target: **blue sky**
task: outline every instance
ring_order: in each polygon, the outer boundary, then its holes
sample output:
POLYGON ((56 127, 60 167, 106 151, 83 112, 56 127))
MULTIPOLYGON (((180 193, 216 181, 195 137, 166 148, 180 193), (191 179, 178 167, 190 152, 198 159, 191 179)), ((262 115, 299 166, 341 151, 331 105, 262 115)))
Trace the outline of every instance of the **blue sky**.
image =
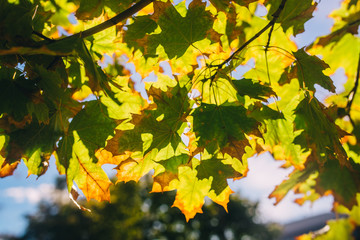
MULTIPOLYGON (((274 200, 267 198, 276 185, 280 183, 291 171, 291 169, 280 169, 282 162, 273 160, 269 154, 263 154, 258 157, 249 160, 249 172, 247 177, 239 181, 231 183, 232 188, 241 196, 251 200, 260 202, 259 208, 261 216, 260 219, 264 221, 276 221, 282 223, 288 222, 330 211, 332 207, 332 196, 323 198, 312 204, 306 203, 302 208, 294 203, 295 194, 290 194, 280 203, 276 206, 273 205, 274 200)), ((24 164, 20 164, 14 175, 4 178, 0 180, 0 234, 19 234, 23 232, 26 226, 26 219, 22 216, 35 212, 37 203, 41 200, 50 200, 59 195, 53 195, 54 191, 53 182, 58 175, 53 158, 47 173, 38 179, 34 176, 27 177, 27 170, 24 164)), ((305 33, 299 34, 295 39, 299 48, 307 45, 313 41, 317 36, 328 34, 333 21, 326 17, 331 9, 337 9, 340 5, 341 0, 322 0, 319 4, 314 18, 307 22, 305 26, 305 33)), ((333 78, 336 82, 341 83, 343 78, 342 73, 338 72, 333 78)), ((318 97, 322 98, 327 92, 319 89, 318 97)), ((67 193, 63 194, 67 199, 67 193)), ((340 84, 336 84, 341 88, 340 84)))

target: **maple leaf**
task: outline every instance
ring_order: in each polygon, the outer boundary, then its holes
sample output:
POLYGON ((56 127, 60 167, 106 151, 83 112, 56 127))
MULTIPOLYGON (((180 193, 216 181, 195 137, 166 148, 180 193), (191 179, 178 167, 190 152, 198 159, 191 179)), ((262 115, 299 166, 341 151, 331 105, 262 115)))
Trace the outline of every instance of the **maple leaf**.
POLYGON ((345 69, 345 73, 349 78, 357 76, 356 75, 358 59, 358 56, 355 54, 346 55, 341 53, 352 51, 356 52, 360 52, 359 42, 360 44, 360 39, 356 37, 351 34, 347 33, 342 38, 335 42, 329 44, 322 47, 320 45, 316 45, 307 50, 312 54, 321 55, 323 60, 330 66, 331 73, 334 73, 336 69, 341 68, 345 69), (338 56, 335 58, 332 56, 338 56))
POLYGON ((110 199, 109 191, 110 181, 102 169, 100 164, 98 164, 94 153, 99 149, 105 147, 105 142, 109 135, 113 135, 113 130, 116 126, 116 122, 108 117, 107 114, 106 107, 96 100, 87 103, 86 107, 77 114, 71 122, 67 134, 63 136, 59 143, 59 147, 57 150, 57 161, 58 169, 62 174, 66 174, 69 192, 70 191, 74 181, 83 192, 88 199, 94 198, 100 201, 110 199))
POLYGON ((218 106, 211 104, 207 104, 203 103, 200 107, 196 108, 192 114, 193 118, 193 126, 195 134, 199 137, 198 144, 199 147, 205 147, 210 152, 214 153, 217 147, 222 148, 226 146, 227 141, 233 139, 237 141, 246 140, 245 134, 249 134, 257 131, 258 123, 256 120, 247 116, 246 110, 243 106, 229 103, 218 106), (215 147, 211 145, 215 143, 215 147))
POLYGON ((220 195, 227 187, 228 186, 227 181, 227 179, 234 178, 238 178, 242 176, 242 174, 234 170, 231 165, 226 164, 222 163, 221 159, 214 158, 206 160, 202 160, 198 166, 196 168, 197 172, 198 170, 197 176, 198 180, 206 179, 210 179, 210 177, 212 177, 211 188, 212 189, 214 190, 216 195, 220 195))
POLYGON ((225 190, 224 189, 220 195, 217 195, 213 192, 211 192, 208 194, 209 198, 215 202, 220 205, 228 212, 228 210, 227 206, 230 200, 229 198, 232 193, 234 193, 228 185, 225 190))
POLYGON ((319 193, 324 194, 329 191, 331 191, 336 201, 341 204, 349 208, 356 204, 356 196, 359 191, 359 184, 360 180, 359 176, 360 168, 358 164, 355 164, 352 160, 350 163, 352 167, 350 168, 341 165, 338 161, 334 160, 328 160, 321 169, 319 176, 317 180, 317 184, 316 189, 319 193))
POLYGON ((312 163, 312 164, 308 165, 306 169, 302 170, 298 170, 296 169, 290 174, 288 179, 283 181, 282 183, 277 186, 276 187, 274 191, 269 195, 269 198, 273 198, 277 199, 275 204, 277 204, 286 196, 289 191, 293 189, 295 190, 312 175, 316 173, 316 165, 312 163))
POLYGON ((246 152, 246 147, 250 146, 248 140, 236 141, 233 139, 229 139, 229 141, 227 145, 225 147, 221 148, 221 153, 231 155, 229 156, 234 157, 237 159, 241 161, 243 157, 246 152))
POLYGON ((291 189, 302 195, 296 202, 314 201, 322 195, 331 193, 337 203, 352 207, 359 189, 359 113, 360 100, 356 90, 359 80, 359 38, 356 34, 359 26, 359 0, 344 1, 339 9, 330 13, 335 22, 330 33, 315 40, 307 49, 311 56, 303 49, 298 49, 291 38, 304 31, 304 24, 310 19, 317 5, 314 1, 279 0, 267 1, 242 0, 228 1, 211 0, 207 2, 195 0, 188 5, 183 0, 174 4, 170 1, 126 0, 119 2, 108 0, 79 0, 68 2, 55 1, 41 2, 21 0, 0 2, 0 87, 2 91, 0 98, 0 177, 11 175, 22 160, 28 168, 28 173, 40 176, 46 172, 50 155, 55 151, 57 168, 61 174, 66 174, 69 191, 77 184, 88 199, 109 200, 110 181, 101 167, 108 163, 116 166, 118 181, 137 181, 146 174, 153 171, 153 192, 178 190, 174 205, 179 207, 188 221, 200 212, 206 196, 226 208, 232 190, 227 185, 228 179, 237 179, 247 176, 247 159, 257 153, 268 151, 277 159, 286 161, 283 167, 296 167, 288 180, 280 184, 271 195, 279 202, 291 189), (329 75, 343 68, 347 78, 343 92, 321 101, 314 96, 317 84, 334 94, 335 87, 329 75), (268 11, 266 16, 260 17, 255 14, 258 4, 264 4, 268 11), (68 15, 75 13, 78 22, 69 21, 68 15))
POLYGON ((113 12, 116 13, 120 12, 124 10, 130 6, 133 2, 132 0, 126 0, 119 2, 104 0, 96 1, 98 0, 79 0, 75 2, 79 5, 79 7, 76 11, 76 17, 81 20, 91 20, 97 17, 101 16, 101 14, 103 14, 104 9, 109 13, 113 12))
POLYGON ((153 169, 155 168, 156 164, 153 160, 157 153, 158 152, 154 151, 148 154, 144 157, 137 160, 130 158, 128 158, 120 162, 118 166, 114 169, 118 170, 116 175, 118 179, 117 182, 121 182, 122 181, 127 182, 132 180, 137 182, 142 177, 153 169))
POLYGON ((0 99, 0 109, 1 113, 6 113, 13 117, 17 121, 22 121, 28 113, 27 108, 27 104, 31 102, 31 100, 28 94, 32 94, 36 92, 35 83, 32 84, 27 81, 24 76, 21 76, 21 72, 17 70, 4 67, 0 67, 0 87, 4 90, 4 94, 1 94, 0 99))
POLYGON ((202 213, 201 209, 204 203, 204 198, 209 192, 211 187, 210 185, 210 181, 206 179, 200 180, 196 177, 197 171, 192 169, 189 167, 179 167, 179 183, 175 200, 172 206, 179 208, 185 216, 187 222, 192 218, 198 213, 202 213))
POLYGON ((17 167, 20 161, 17 161, 10 163, 6 161, 6 157, 7 153, 6 150, 7 138, 9 137, 2 133, 0 136, 0 178, 4 178, 4 177, 12 175, 14 171, 17 167))
MULTIPOLYGON (((290 28, 291 28, 294 36, 300 33, 304 32, 304 25, 309 19, 313 17, 312 14, 315 9, 316 9, 317 3, 315 3, 311 0, 306 0, 300 2, 296 0, 287 0, 283 10, 280 16, 277 21, 281 23, 281 25, 286 32, 290 28)), ((277 0, 278 1, 268 1, 271 3, 271 7, 269 11, 269 17, 273 14, 279 6, 281 1, 277 0)))
POLYGON ((48 161, 51 155, 55 148, 55 144, 58 140, 61 134, 61 133, 53 129, 50 125, 40 124, 36 121, 33 121, 31 124, 27 124, 25 128, 16 130, 9 133, 9 139, 8 154, 6 158, 6 162, 12 163, 19 160, 23 157, 25 159, 25 163, 28 168, 28 174, 34 174, 39 176, 43 174, 46 170, 48 166, 48 161))
POLYGON ((338 159, 341 165, 348 165, 347 156, 340 142, 340 138, 344 136, 345 132, 340 130, 327 116, 323 109, 324 107, 314 98, 305 97, 299 104, 296 109, 295 127, 298 129, 304 129, 304 131, 294 139, 294 142, 301 145, 305 149, 311 148, 315 152, 319 162, 323 162, 329 159, 338 159), (323 136, 322 138, 318 138, 317 136, 323 136))
POLYGON ((108 178, 106 174, 101 168, 99 164, 94 163, 94 160, 89 152, 91 150, 86 148, 87 147, 75 131, 74 134, 74 143, 72 147, 72 157, 69 161, 68 166, 66 173, 67 176, 68 186, 72 186, 72 181, 74 181, 80 189, 81 189, 88 200, 93 199, 100 201, 107 200, 105 201, 110 201, 110 193, 109 188, 112 183, 108 178))
POLYGON ((151 33, 156 29, 157 25, 155 21, 151 19, 151 17, 147 15, 143 16, 139 16, 133 19, 133 23, 127 26, 127 29, 124 34, 124 41, 128 42, 129 47, 135 47, 133 48, 138 49, 140 48, 144 53, 144 46, 140 46, 142 45, 141 39, 143 39, 146 35, 151 33))
MULTIPOLYGON (((229 6, 231 3, 231 1, 212 0, 211 0, 209 1, 220 11, 224 11, 228 10, 229 6)), ((240 5, 248 7, 249 4, 256 1, 257 0, 236 0, 235 2, 240 5)))
POLYGON ((162 45, 164 48, 166 53, 170 59, 177 57, 181 57, 190 46, 197 41, 202 40, 206 35, 208 30, 210 30, 212 22, 210 13, 205 10, 205 4, 197 0, 190 4, 185 17, 182 17, 176 8, 171 5, 166 5, 168 6, 162 13, 158 19, 157 24, 161 29, 161 33, 150 35, 147 43, 148 49, 145 53, 154 54, 158 45, 162 45))
POLYGON ((125 150, 136 151, 143 152, 143 156, 154 149, 160 150, 169 146, 174 153, 182 141, 181 140, 180 135, 183 128, 183 122, 186 121, 185 116, 188 111, 189 105, 186 101, 182 101, 187 92, 186 89, 175 87, 167 92, 157 91, 153 87, 149 93, 153 98, 157 108, 153 110, 146 110, 141 116, 137 115, 132 115, 132 121, 134 128, 130 130, 116 130, 116 134, 113 139, 109 140, 106 148, 110 151, 115 152, 119 155, 123 154, 125 150), (145 137, 144 133, 150 135, 150 137, 145 137))
POLYGON ((322 71, 330 66, 315 56, 311 56, 306 53, 304 49, 300 49, 296 52, 293 52, 294 56, 295 56, 296 60, 295 66, 291 68, 290 75, 288 76, 294 76, 296 75, 300 83, 300 86, 308 88, 310 90, 315 91, 314 85, 317 84, 332 92, 335 92, 335 87, 330 77, 326 76, 322 71))
POLYGON ((178 166, 183 165, 189 162, 189 155, 185 154, 181 154, 181 155, 171 157, 171 158, 157 162, 160 164, 168 171, 173 173, 177 173, 178 167, 178 166))
POLYGON ((283 119, 277 120, 270 120, 266 121, 266 131, 263 135, 266 145, 265 150, 269 150, 273 155, 275 159, 281 160, 285 159, 290 162, 290 165, 292 165, 299 169, 303 169, 307 158, 310 153, 306 151, 299 145, 294 143, 295 137, 299 134, 296 132, 294 132, 293 126, 291 122, 287 120, 283 119))
MULTIPOLYGON (((137 115, 132 115, 132 120, 133 128, 124 130, 116 130, 115 136, 107 142, 106 150, 113 153, 115 160, 124 156, 125 158, 116 163, 118 172, 118 181, 128 181, 132 180, 137 181, 152 169, 159 163, 164 165, 167 171, 171 171, 176 173, 176 164, 181 164, 184 160, 184 156, 178 154, 186 152, 185 147, 180 136, 184 128, 183 124, 186 120, 186 115, 188 111, 189 105, 187 101, 183 101, 187 93, 187 89, 177 86, 173 88, 169 88, 167 93, 153 87, 150 88, 149 93, 156 105, 153 110, 146 110, 141 116, 137 115), (127 154, 133 158, 127 158, 127 154), (164 163, 163 159, 168 159, 164 163)), ((186 156, 186 161, 190 157, 186 156)))
POLYGON ((174 190, 170 185, 172 181, 178 179, 178 175, 171 172, 164 172, 157 175, 153 178, 154 184, 153 182, 153 187, 151 192, 161 192, 174 190))
POLYGON ((30 37, 32 32, 32 23, 31 25, 32 20, 31 18, 33 14, 32 11, 32 4, 28 1, 21 1, 21 4, 11 3, 7 1, 2 1, 0 7, 1 5, 0 15, 1 13, 0 25, 2 26, 2 30, 4 34, 0 37, 1 40, 6 39, 13 43, 18 43, 19 39, 15 40, 17 36, 30 37), (18 26, 14 28, 10 25, 15 24, 12 26, 18 26))
POLYGON ((235 87, 239 95, 244 96, 246 95, 250 97, 258 99, 264 101, 266 100, 266 97, 270 97, 271 95, 275 95, 275 92, 269 86, 263 85, 258 82, 251 79, 242 79, 238 80, 233 80, 232 83, 235 87))

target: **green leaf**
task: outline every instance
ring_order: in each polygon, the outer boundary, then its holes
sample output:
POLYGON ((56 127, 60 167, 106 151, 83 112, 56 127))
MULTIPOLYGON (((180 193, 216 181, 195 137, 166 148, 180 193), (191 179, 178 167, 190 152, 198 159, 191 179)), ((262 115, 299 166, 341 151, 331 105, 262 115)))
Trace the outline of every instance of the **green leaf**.
POLYGON ((322 170, 319 175, 318 182, 318 189, 322 194, 329 190, 332 192, 336 201, 350 208, 356 204, 356 194, 360 191, 359 187, 360 179, 359 175, 360 165, 353 163, 350 169, 345 166, 341 166, 339 162, 335 160, 328 160, 324 165, 322 170))
POLYGON ((295 121, 295 125, 296 129, 303 130, 301 134, 295 138, 294 142, 301 145, 303 148, 307 149, 311 148, 317 157, 318 161, 323 162, 332 159, 337 159, 343 165, 347 165, 347 156, 340 142, 340 138, 344 136, 345 132, 342 131, 329 119, 324 111, 324 107, 318 102, 316 98, 305 97, 298 105, 295 111, 296 116, 295 121))
POLYGON ((133 2, 132 0, 124 0, 120 2, 113 1, 109 0, 76 0, 75 2, 80 5, 76 12, 76 17, 81 20, 92 20, 97 17, 101 16, 104 12, 105 9, 108 14, 112 15, 116 13, 119 13, 123 11, 129 7, 133 2))
POLYGON ((273 155, 275 159, 280 160, 286 160, 292 165, 298 168, 303 168, 305 162, 309 154, 309 151, 307 151, 298 144, 294 144, 295 137, 300 133, 294 131, 293 123, 287 119, 279 119, 275 120, 269 119, 271 120, 265 120, 265 127, 263 135, 266 145, 265 149, 270 151, 273 155))
MULTIPOLYGON (((215 143, 215 146, 223 148, 230 139, 234 139, 237 141, 246 140, 245 134, 249 134, 257 132, 258 122, 254 119, 247 116, 246 110, 243 106, 234 104, 224 104, 219 106, 211 104, 202 103, 200 107, 196 108, 192 114, 193 118, 194 132, 199 139, 198 141, 199 147, 205 147, 211 143, 215 143)), ((215 150, 209 151, 214 153, 215 150)), ((208 151, 210 150, 207 146, 208 151)))
POLYGON ((62 99, 64 94, 65 94, 65 90, 62 86, 67 83, 67 79, 62 79, 58 71, 50 71, 41 66, 34 66, 34 70, 38 75, 38 85, 41 89, 43 92, 43 96, 52 100, 52 101, 56 101, 62 99))
POLYGON ((288 179, 283 181, 282 183, 277 186, 276 187, 274 191, 269 195, 269 198, 273 198, 277 199, 275 204, 279 203, 287 194, 290 190, 294 189, 295 190, 303 183, 312 175, 317 173, 316 168, 316 164, 310 164, 303 170, 298 170, 296 169, 290 174, 288 179))
MULTIPOLYGON (((219 11, 227 11, 231 2, 232 1, 224 0, 210 0, 211 4, 215 6, 218 10, 219 11)), ((240 5, 240 6, 244 6, 248 7, 249 4, 256 1, 257 0, 235 0, 234 2, 240 5)))
MULTIPOLYGON (((158 25, 161 29, 161 33, 152 35, 149 36, 148 45, 148 53, 152 54, 156 54, 156 49, 159 44, 163 46, 167 55, 170 59, 184 55, 185 51, 197 41, 204 39, 207 35, 207 31, 211 29, 212 25, 211 14, 205 10, 205 3, 201 3, 199 0, 195 0, 190 4, 185 17, 182 17, 173 5, 167 5, 166 9, 162 12, 157 22, 158 25)), ((165 3, 155 2, 155 7, 162 8, 165 3)))
POLYGON ((251 79, 244 79, 246 78, 238 80, 233 80, 232 83, 240 96, 244 96, 246 95, 250 97, 264 101, 269 97, 272 95, 275 95, 275 92, 268 86, 260 84, 260 82, 259 81, 255 81, 251 79))
POLYGON ((128 158, 124 160, 121 161, 115 169, 117 170, 117 182, 123 181, 126 182, 130 181, 134 181, 138 182, 140 179, 142 177, 153 169, 156 168, 157 164, 153 161, 157 154, 157 150, 153 150, 155 151, 152 151, 143 158, 134 159, 132 158, 128 158))
POLYGON ((335 92, 335 87, 330 77, 327 76, 322 72, 330 66, 315 56, 308 55, 303 49, 299 49, 298 51, 293 53, 296 59, 295 65, 292 69, 293 72, 296 73, 298 79, 300 83, 300 86, 308 88, 310 90, 315 91, 314 84, 318 84, 324 88, 332 92, 335 92))
POLYGON ((44 103, 37 103, 29 102, 27 105, 27 109, 30 115, 34 115, 32 116, 37 118, 36 119, 40 122, 39 123, 43 122, 44 123, 48 123, 49 121, 49 110, 48 106, 44 103))
POLYGON ((34 121, 22 129, 18 129, 10 133, 9 134, 9 141, 7 161, 12 162, 19 160, 21 157, 25 158, 25 163, 28 168, 28 174, 42 175, 46 170, 48 166, 48 161, 56 146, 55 145, 59 138, 61 133, 56 131, 49 125, 43 124, 39 124, 38 121, 34 121))
POLYGON ((164 92, 159 89, 152 87, 149 92, 153 99, 155 104, 151 106, 155 108, 154 110, 145 110, 142 115, 137 115, 133 114, 131 121, 132 125, 131 129, 120 130, 116 130, 116 134, 108 143, 107 150, 116 154, 114 155, 123 155, 127 149, 132 152, 140 151, 143 156, 155 149, 159 151, 159 157, 160 157, 162 149, 167 149, 165 156, 157 160, 162 160, 174 156, 175 152, 179 151, 179 148, 183 148, 183 144, 180 136, 185 128, 184 123, 189 110, 189 104, 186 100, 187 96, 187 92, 186 88, 181 88, 177 86, 173 88, 169 88, 167 92, 164 92))
MULTIPOLYGON (((127 30, 124 35, 124 40, 128 45, 129 47, 133 47, 136 49, 140 48, 142 44, 141 43, 141 39, 145 37, 147 33, 148 34, 152 33, 157 27, 157 25, 155 21, 150 18, 151 17, 147 15, 145 16, 140 16, 136 17, 133 19, 133 23, 127 26, 127 30)), ((144 49, 142 46, 142 51, 144 51, 144 49)))
POLYGON ((284 115, 281 112, 274 110, 266 105, 263 104, 259 102, 256 102, 248 108, 250 112, 249 116, 250 116, 260 122, 264 122, 265 120, 269 120, 284 119, 284 115))
POLYGON ((70 123, 69 132, 76 131, 82 141, 89 151, 94 153, 98 149, 105 146, 105 142, 109 136, 114 135, 114 130, 117 124, 114 120, 108 117, 107 108, 102 104, 98 101, 94 100, 87 103, 84 109, 79 112, 70 123))
POLYGON ((17 121, 21 121, 28 113, 27 108, 27 104, 31 101, 30 98, 31 94, 35 92, 36 90, 35 84, 29 81, 22 76, 21 72, 11 69, 4 67, 0 67, 0 89, 4 90, 0 97, 0 113, 6 113, 13 117, 17 121))
POLYGON ((32 31, 32 20, 31 20, 33 13, 34 9, 30 1, 26 0, 21 0, 17 3, 10 3, 7 1, 1 1, 0 6, 0 29, 2 33, 0 37, 0 40, 8 40, 11 44, 11 46, 20 45, 24 44, 23 40, 31 37, 32 31))
POLYGON ((103 200, 109 200, 109 189, 108 189, 110 182, 98 163, 96 164, 95 152, 99 149, 105 147, 105 143, 108 137, 113 135, 116 122, 108 117, 107 108, 98 101, 94 100, 87 103, 84 109, 77 114, 71 122, 67 134, 60 140, 57 152, 58 161, 58 165, 62 173, 66 173, 67 177, 69 192, 74 181, 84 193, 87 198, 94 198, 100 201, 103 200))
POLYGON ((334 73, 338 68, 342 68, 345 70, 345 74, 350 78, 354 78, 356 75, 358 59, 358 54, 343 54, 352 52, 355 53, 360 53, 360 39, 352 34, 347 33, 338 41, 328 44, 323 47, 316 45, 308 51, 312 54, 321 55, 323 60, 329 65, 332 73, 334 73))
POLYGON ((234 178, 238 178, 242 176, 242 174, 238 172, 230 165, 222 163, 222 159, 212 158, 208 160, 202 160, 198 166, 196 168, 197 172, 198 170, 197 177, 199 180, 206 179, 212 179, 211 185, 211 189, 213 189, 214 190, 216 195, 220 194, 225 190, 228 185, 227 183, 227 179, 234 178))
POLYGON ((165 171, 170 172, 177 174, 178 172, 178 167, 185 164, 189 162, 190 159, 189 155, 185 154, 180 154, 182 155, 175 156, 170 158, 166 160, 159 161, 158 163, 162 165, 165 169, 165 171))
MULTIPOLYGON (((315 9, 316 9, 317 3, 315 3, 311 0, 298 1, 296 0, 288 0, 285 4, 284 8, 281 13, 277 20, 283 28, 285 32, 289 29, 291 29, 294 36, 300 33, 304 32, 304 25, 307 21, 313 17, 312 14, 315 9)), ((272 16, 279 6, 282 0, 277 0, 275 1, 271 1, 271 7, 268 16, 272 16)))
POLYGON ((71 158, 69 160, 68 167, 66 172, 68 188, 70 193, 70 191, 74 181, 77 185, 82 191, 88 200, 93 199, 100 201, 107 200, 105 201, 110 201, 110 194, 109 189, 111 182, 108 178, 106 174, 103 170, 100 165, 95 163, 95 159, 92 157, 93 153, 87 147, 84 143, 85 143, 78 135, 75 130, 72 135, 74 143, 72 147, 71 158))

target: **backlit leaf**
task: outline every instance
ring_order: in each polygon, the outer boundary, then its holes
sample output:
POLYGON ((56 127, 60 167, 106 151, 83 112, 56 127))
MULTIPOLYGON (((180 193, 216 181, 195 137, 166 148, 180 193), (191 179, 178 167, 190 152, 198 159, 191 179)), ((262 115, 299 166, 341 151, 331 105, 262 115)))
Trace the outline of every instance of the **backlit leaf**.
POLYGON ((228 185, 227 184, 227 179, 233 178, 237 178, 242 176, 243 175, 236 171, 229 165, 222 163, 221 159, 213 158, 208 160, 203 160, 199 163, 201 164, 196 167, 196 169, 198 172, 196 177, 200 180, 205 179, 209 179, 209 181, 212 177, 211 187, 215 192, 215 194, 219 195, 225 190, 228 185))
POLYGON ((202 207, 204 203, 204 198, 208 193, 210 189, 210 181, 207 179, 199 180, 196 176, 198 171, 193 170, 189 167, 179 167, 179 185, 177 191, 176 197, 173 206, 179 208, 185 216, 186 220, 188 221, 196 215, 196 213, 202 213, 202 207))
POLYGON ((239 80, 233 80, 232 82, 234 85, 239 95, 244 96, 246 95, 250 97, 258 99, 263 101, 268 97, 275 94, 271 88, 271 87, 264 85, 263 85, 256 81, 254 81, 250 79, 241 79, 239 80))
MULTIPOLYGON (((318 3, 315 3, 311 0, 306 0, 300 2, 296 0, 287 0, 284 8, 277 21, 280 22, 285 31, 290 28, 291 28, 294 36, 300 33, 304 32, 304 25, 308 20, 312 18, 312 14, 316 7, 318 3)), ((270 0, 271 6, 269 12, 270 17, 276 10, 279 7, 281 0, 271 1, 270 0)))
MULTIPOLYGON (((191 3, 185 17, 183 18, 173 5, 167 5, 166 9, 161 14, 156 24, 161 28, 161 34, 150 35, 148 45, 149 48, 147 52, 151 54, 155 54, 156 48, 159 44, 163 46, 167 55, 170 59, 176 57, 181 57, 189 47, 193 45, 197 41, 201 40, 206 36, 207 32, 211 27, 211 17, 209 12, 205 11, 205 4, 197 0, 191 3)), ((165 3, 157 2, 155 8, 164 6, 157 6, 165 3)))
POLYGON ((322 72, 330 66, 315 56, 311 56, 306 53, 303 49, 301 49, 293 53, 296 58, 296 62, 294 68, 291 70, 295 72, 300 83, 300 86, 308 88, 310 90, 315 91, 314 84, 318 84, 324 88, 332 92, 335 92, 335 87, 330 77, 327 76, 322 72))
POLYGON ((192 116, 193 116, 194 132, 199 138, 198 142, 200 147, 206 147, 208 151, 212 152, 216 149, 211 149, 211 145, 215 143, 215 147, 223 148, 229 140, 233 139, 237 141, 246 140, 245 134, 257 133, 257 129, 258 123, 255 119, 251 118, 246 115, 246 110, 242 105, 229 104, 225 104, 218 106, 211 104, 207 104, 203 103, 200 107, 196 108, 192 116))
POLYGON ((88 103, 85 108, 76 115, 70 124, 68 132, 59 142, 59 147, 57 151, 58 163, 58 168, 62 174, 66 174, 69 192, 74 181, 83 192, 88 199, 94 198, 100 201, 105 200, 109 200, 109 187, 111 183, 95 157, 95 152, 99 149, 105 147, 105 142, 108 137, 113 134, 114 129, 116 125, 115 121, 108 117, 106 107, 96 100, 88 103))

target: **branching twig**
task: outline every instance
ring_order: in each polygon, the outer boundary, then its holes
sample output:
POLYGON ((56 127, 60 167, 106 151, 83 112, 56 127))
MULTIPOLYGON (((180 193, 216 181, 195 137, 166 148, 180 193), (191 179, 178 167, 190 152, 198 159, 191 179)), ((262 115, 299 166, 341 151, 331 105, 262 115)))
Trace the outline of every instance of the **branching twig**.
POLYGON ((269 47, 270 41, 271 36, 273 31, 273 28, 283 9, 287 0, 282 0, 279 6, 276 11, 272 14, 272 20, 251 38, 242 45, 235 51, 226 59, 221 63, 216 65, 207 65, 208 68, 216 70, 214 74, 209 77, 208 77, 203 80, 209 80, 214 81, 220 69, 222 69, 224 65, 228 64, 230 61, 234 59, 236 55, 244 49, 251 43, 264 33, 265 31, 271 27, 271 29, 269 33, 269 37, 265 51, 269 47))
POLYGON ((271 84, 271 80, 269 71, 268 58, 268 50, 270 45, 272 33, 273 33, 274 25, 272 25, 268 34, 268 40, 264 50, 265 50, 265 56, 266 64, 267 74, 269 82, 270 86, 271 84))
POLYGON ((267 43, 265 47, 265 52, 267 52, 270 45, 272 33, 273 33, 274 25, 272 25, 268 34, 268 39, 267 43))
POLYGON ((347 111, 347 115, 348 115, 353 126, 354 126, 354 123, 350 115, 350 113, 351 107, 355 98, 355 94, 356 95, 359 83, 360 75, 360 51, 359 54, 359 58, 358 60, 357 71, 355 80, 355 84, 351 91, 349 92, 348 97, 351 98, 348 102, 346 107, 347 111))
POLYGON ((213 66, 210 67, 218 67, 218 69, 220 69, 226 64, 231 61, 234 57, 236 55, 240 52, 252 42, 258 38, 261 35, 269 28, 273 26, 276 22, 280 15, 280 14, 284 8, 285 4, 287 0, 282 0, 278 8, 274 13, 272 16, 273 16, 273 19, 264 27, 251 38, 247 41, 241 46, 229 57, 220 64, 213 66))

